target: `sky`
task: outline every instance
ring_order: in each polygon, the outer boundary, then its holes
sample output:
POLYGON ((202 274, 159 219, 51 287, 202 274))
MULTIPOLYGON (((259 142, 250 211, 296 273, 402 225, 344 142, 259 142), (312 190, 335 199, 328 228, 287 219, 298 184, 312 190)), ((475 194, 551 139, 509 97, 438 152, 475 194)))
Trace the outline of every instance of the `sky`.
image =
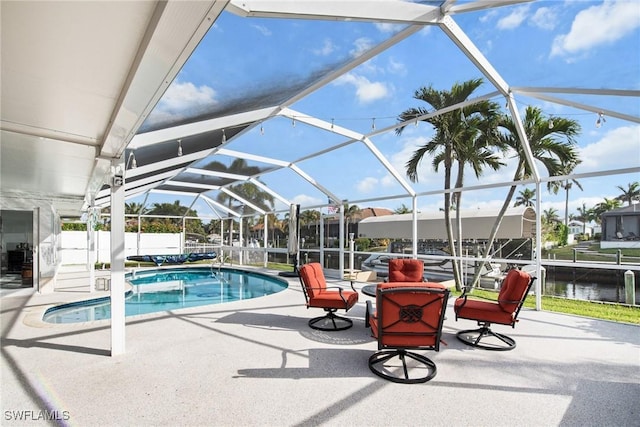
MULTIPOLYGON (((392 130, 399 114, 411 107, 430 107, 412 96, 422 86, 448 91, 454 83, 484 77, 439 28, 430 25, 289 106, 300 118, 275 117, 230 141, 226 148, 292 162, 339 198, 355 201, 359 208, 412 206, 410 197, 381 200, 404 193, 400 185, 362 142, 357 142, 312 159, 300 160, 319 150, 328 149, 347 140, 343 136, 303 124, 303 116, 312 116, 358 133, 370 134, 374 147, 405 177, 405 164, 415 150, 433 137, 433 129, 426 123, 406 127, 400 136, 392 130), (392 131, 374 134, 387 127, 392 131)), ((244 18, 224 12, 192 55, 143 127, 152 128, 202 114, 213 116, 249 108, 258 108, 284 101, 323 72, 351 60, 392 36, 404 27, 395 24, 254 18, 244 18)), ((510 86, 640 90, 640 3, 635 0, 610 1, 539 1, 451 16, 510 86)), ((575 174, 640 166, 640 124, 518 94, 514 95, 521 115, 528 105, 539 107, 545 114, 576 120, 582 128, 576 140, 582 161, 575 174)), ((569 193, 569 214, 575 214, 580 206, 592 207, 606 198, 617 197, 628 184, 640 180, 638 173, 580 179, 581 190, 574 185, 569 193)), ((289 200, 309 207, 326 203, 326 196, 287 169, 262 176, 261 180, 289 200)), ((549 95, 640 118, 640 99, 636 97, 554 94, 549 95)), ((471 209, 496 208, 502 204, 506 188, 464 192, 463 207, 471 209)), ((411 185, 418 193, 431 193, 443 188, 442 168, 436 173, 427 157, 421 165, 418 182, 411 185)), ((466 174, 465 187, 513 180, 514 160, 507 156, 506 167, 497 172, 486 172, 477 180, 469 170, 466 174)), ((555 209, 564 216, 566 193, 550 194, 543 186, 542 209, 555 209)), ((425 212, 442 208, 442 195, 430 195, 418 198, 418 209, 425 212)), ((146 204, 178 200, 189 207, 193 197, 151 196, 146 204)), ((485 83, 473 94, 478 97, 496 90, 485 78, 485 83)), ((198 200, 192 207, 205 216, 211 209, 198 200)), ((505 108, 505 98, 498 96, 491 99, 505 108)))

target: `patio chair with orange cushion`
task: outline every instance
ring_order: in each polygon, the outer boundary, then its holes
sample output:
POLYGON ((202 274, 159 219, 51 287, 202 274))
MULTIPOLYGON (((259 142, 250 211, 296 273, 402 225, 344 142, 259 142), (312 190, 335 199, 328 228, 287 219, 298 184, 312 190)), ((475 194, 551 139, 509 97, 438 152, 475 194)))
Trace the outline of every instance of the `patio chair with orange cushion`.
POLYGON ((378 351, 370 357, 368 363, 371 371, 382 378, 399 383, 422 383, 431 380, 437 373, 437 366, 432 360, 414 350, 432 350, 439 351, 446 305, 450 290, 438 284, 424 283, 379 283, 376 292, 376 304, 375 312, 370 301, 367 302, 368 322, 371 328, 372 335, 378 341, 378 351), (412 359, 415 363, 408 367, 406 359, 412 359))
POLYGON ((299 272, 299 276, 306 302, 307 308, 313 307, 317 308, 321 308, 326 311, 326 315, 311 319, 308 323, 311 328, 326 331, 336 331, 350 328, 353 324, 352 320, 344 317, 336 316, 336 311, 340 309, 347 311, 357 303, 358 299, 358 294, 355 290, 352 283, 352 290, 346 290, 338 286, 327 286, 322 267, 319 263, 309 263, 300 267, 299 272))
POLYGON ((503 280, 497 301, 481 300, 472 298, 468 294, 469 289, 465 289, 462 295, 455 300, 454 307, 456 318, 476 320, 479 328, 475 329, 462 330, 457 333, 457 338, 466 344, 488 350, 496 350, 500 351, 511 350, 516 346, 515 340, 510 337, 490 330, 491 324, 500 324, 514 327, 518 321, 517 317, 528 293, 535 280, 529 273, 518 269, 511 269, 503 280))
POLYGON ((424 282, 424 265, 423 261, 416 259, 396 258, 389 260, 388 268, 388 275, 387 282, 424 282))

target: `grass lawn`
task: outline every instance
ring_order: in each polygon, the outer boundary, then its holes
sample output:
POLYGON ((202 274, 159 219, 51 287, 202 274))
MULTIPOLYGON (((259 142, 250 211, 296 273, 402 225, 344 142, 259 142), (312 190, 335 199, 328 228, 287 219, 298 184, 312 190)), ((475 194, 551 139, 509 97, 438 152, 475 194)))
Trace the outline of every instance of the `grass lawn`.
MULTIPOLYGON (((621 304, 560 298, 551 296, 542 296, 542 309, 546 311, 562 313, 588 317, 597 319, 636 324, 640 325, 640 307, 621 304)), ((471 294, 475 297, 496 301, 498 295, 497 291, 478 289, 474 289, 471 294)), ((524 307, 535 308, 535 297, 531 294, 525 301, 524 307)), ((460 292, 453 291, 452 294, 460 295, 460 292)))
POLYGON ((575 254, 576 245, 571 245, 542 251, 542 258, 553 258, 559 260, 573 260, 575 255, 577 261, 599 261, 612 262, 616 260, 619 253, 623 263, 640 263, 640 249, 631 248, 611 249, 601 249, 599 243, 593 242, 586 248, 580 248, 575 254))

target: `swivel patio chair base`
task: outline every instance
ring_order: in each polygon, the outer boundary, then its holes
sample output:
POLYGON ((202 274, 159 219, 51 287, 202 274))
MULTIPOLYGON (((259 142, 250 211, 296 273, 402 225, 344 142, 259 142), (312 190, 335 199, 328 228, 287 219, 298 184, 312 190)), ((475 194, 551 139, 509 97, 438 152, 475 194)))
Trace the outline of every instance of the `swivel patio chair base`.
POLYGON ((313 329, 325 331, 338 331, 345 330, 351 328, 353 324, 352 320, 344 317, 339 316, 335 314, 336 309, 325 309, 328 313, 324 316, 317 317, 309 320, 308 325, 313 329))
POLYGON ((422 383, 429 381, 436 376, 437 372, 436 364, 430 359, 420 354, 402 349, 395 349, 393 350, 385 350, 374 353, 369 359, 369 367, 372 372, 378 376, 393 382, 409 384, 422 383), (398 359, 402 366, 402 376, 394 374, 400 370, 399 363, 394 360, 392 368, 385 365, 385 364, 393 359, 398 359), (407 358, 412 359, 418 363, 418 365, 409 369, 407 366, 407 358), (421 376, 414 377, 409 373, 414 374, 417 372, 421 373, 421 376), (426 368, 426 375, 424 373, 426 368))
POLYGON ((514 349, 517 346, 515 340, 506 335, 495 332, 490 329, 488 324, 479 322, 480 328, 459 331, 456 335, 457 338, 464 343, 471 346, 494 351, 506 351, 514 349))

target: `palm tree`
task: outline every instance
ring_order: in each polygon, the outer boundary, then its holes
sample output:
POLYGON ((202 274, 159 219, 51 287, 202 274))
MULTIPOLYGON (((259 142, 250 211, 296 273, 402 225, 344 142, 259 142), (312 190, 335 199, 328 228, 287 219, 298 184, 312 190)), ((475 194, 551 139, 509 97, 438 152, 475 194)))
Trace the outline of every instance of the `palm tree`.
POLYGON ((276 236, 276 231, 283 233, 284 229, 283 221, 281 221, 274 213, 268 213, 267 216, 267 221, 269 225, 269 228, 272 232, 272 236, 271 240, 273 243, 274 247, 277 247, 276 242, 277 241, 276 236))
POLYGON ((148 212, 149 210, 145 205, 141 203, 132 202, 130 203, 125 203, 125 214, 129 214, 142 215, 148 212))
POLYGON ((630 207, 633 201, 640 201, 640 183, 636 181, 637 182, 629 183, 627 185, 627 189, 621 186, 616 187, 623 193, 616 198, 623 202, 627 202, 630 207))
POLYGON ((558 215, 558 211, 554 208, 550 208, 543 211, 542 220, 543 223, 549 225, 560 222, 560 218, 558 215))
MULTIPOLYGON (((556 195, 561 188, 565 190, 565 205, 564 224, 568 226, 568 212, 569 192, 574 183, 581 191, 583 188, 579 182, 574 179, 569 180, 549 182, 548 186, 549 190, 556 195)), ((569 170, 566 171, 565 175, 571 173, 574 168, 582 161, 578 160, 573 164, 569 165, 569 170)))
POLYGON ((349 205, 345 202, 344 206, 345 228, 345 233, 346 241, 348 238, 349 230, 349 226, 352 221, 359 216, 361 209, 356 205, 349 205))
MULTIPOLYGON (((182 206, 179 200, 177 200, 172 203, 154 203, 148 213, 151 215, 162 216, 182 217, 187 216, 196 217, 198 216, 197 211, 190 209, 186 206, 182 206)), ((176 232, 182 230, 182 221, 178 218, 162 218, 155 221, 159 225, 166 228, 165 232, 176 232)), ((204 227, 201 220, 197 220, 187 222, 185 227, 185 231, 195 234, 204 235, 204 227)))
POLYGON ((523 189, 516 198, 514 203, 514 207, 522 206, 529 207, 533 207, 535 200, 535 191, 528 188, 523 189))
POLYGON ((583 228, 582 235, 586 234, 586 224, 591 221, 593 220, 593 209, 589 209, 587 208, 585 203, 583 203, 582 206, 577 208, 579 215, 575 216, 575 218, 583 223, 583 228))
POLYGON ((394 214, 405 214, 410 213, 413 211, 404 204, 402 204, 401 207, 397 208, 394 210, 394 214))
POLYGON ((138 221, 140 216, 148 212, 148 208, 146 208, 144 204, 140 203, 132 202, 130 203, 125 203, 125 215, 138 215, 138 218, 134 219, 126 220, 125 222, 127 231, 138 231, 138 221))
MULTIPOLYGON (((564 175, 571 172, 579 162, 579 154, 574 138, 580 133, 580 126, 577 121, 554 116, 547 119, 539 108, 528 106, 526 110, 523 125, 533 157, 542 164, 550 176, 564 175), (554 125, 548 126, 551 119, 554 125)), ((532 174, 531 166, 528 162, 514 122, 511 116, 504 115, 499 124, 506 132, 500 134, 500 139, 515 152, 515 156, 518 160, 515 171, 513 181, 518 181, 530 178, 532 174)), ((515 184, 509 189, 504 202, 491 230, 484 258, 489 256, 497 233, 505 213, 510 204, 516 189, 515 184)), ((480 278, 480 269, 476 270, 473 281, 473 286, 476 286, 480 278)))
POLYGON ((317 210, 304 210, 306 211, 301 212, 300 217, 300 223, 302 227, 302 225, 315 224, 315 240, 317 244, 318 238, 318 232, 319 222, 321 218, 321 212, 317 210))
POLYGON ((611 199, 605 198, 604 201, 596 205, 593 209, 596 216, 596 222, 601 224, 601 215, 604 213, 621 207, 622 203, 618 198, 611 199))
MULTIPOLYGON (((274 200, 272 195, 262 190, 254 184, 250 182, 243 182, 243 183, 227 187, 230 191, 251 202, 266 211, 272 210, 274 200)), ((207 164, 202 168, 227 173, 232 173, 240 175, 251 176, 256 175, 260 172, 260 168, 256 166, 249 166, 245 159, 237 158, 228 166, 216 161, 207 164)), ((219 203, 226 205, 229 209, 236 210, 243 209, 244 214, 254 212, 250 207, 244 205, 241 201, 236 199, 224 192, 220 192, 216 198, 219 203)), ((234 221, 230 217, 228 230, 229 234, 229 242, 232 242, 233 225, 234 221)))
MULTIPOLYGON (((444 209, 445 223, 449 244, 450 253, 456 257, 455 239, 451 222, 451 209, 454 205, 458 213, 457 220, 461 221, 459 216, 461 201, 461 193, 451 193, 454 162, 458 167, 455 183, 455 188, 462 188, 465 165, 470 165, 477 177, 482 171, 482 167, 488 165, 493 168, 498 168, 501 164, 489 147, 493 142, 495 119, 499 107, 492 101, 482 101, 463 108, 423 119, 434 127, 436 132, 434 137, 424 145, 416 150, 406 164, 406 174, 412 182, 418 182, 418 169, 425 155, 431 155, 433 168, 437 171, 441 164, 444 169, 444 209)), ((466 101, 477 88, 483 83, 483 79, 475 79, 454 84, 450 91, 435 89, 431 86, 421 88, 414 93, 414 98, 425 102, 437 110, 466 101)), ((399 121, 406 122, 426 114, 430 111, 423 107, 409 109, 400 114, 399 121)), ((461 288, 460 262, 453 262, 453 273, 457 289, 461 288)), ((461 227, 458 225, 458 241, 461 245, 461 227)), ((404 129, 404 125, 395 130, 399 136, 404 129)))

